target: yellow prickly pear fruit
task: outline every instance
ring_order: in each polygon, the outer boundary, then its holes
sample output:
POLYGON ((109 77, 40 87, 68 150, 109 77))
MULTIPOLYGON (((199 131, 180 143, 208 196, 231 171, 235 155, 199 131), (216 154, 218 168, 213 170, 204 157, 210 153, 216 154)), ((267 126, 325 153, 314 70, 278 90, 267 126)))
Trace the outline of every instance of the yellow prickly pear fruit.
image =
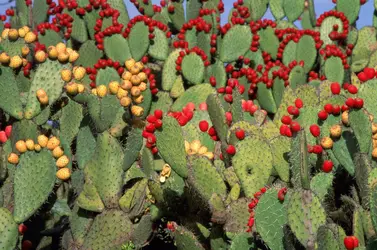
POLYGON ((132 84, 137 86, 137 84, 138 86, 141 82, 140 78, 136 75, 134 75, 130 78, 132 79, 130 80, 132 84))
POLYGON ((124 73, 123 71, 122 78, 124 80, 130 80, 132 76, 131 72, 127 71, 125 71, 124 73))
POLYGON ((21 153, 23 153, 27 151, 27 147, 25 142, 24 140, 20 140, 16 142, 15 147, 17 150, 18 151, 21 153))
POLYGON ((66 167, 67 166, 69 162, 69 158, 65 155, 64 155, 60 157, 59 157, 57 161, 56 162, 56 166, 60 168, 66 167))
POLYGON ((136 97, 140 95, 141 93, 140 89, 136 86, 135 86, 131 88, 131 92, 130 92, 132 96, 136 97))
POLYGON ((76 67, 78 68, 74 69, 73 73, 74 77, 76 80, 80 80, 83 79, 86 73, 86 69, 84 67, 80 66, 81 67, 76 67))
POLYGON ((47 50, 48 51, 48 55, 50 59, 54 59, 58 58, 59 53, 58 52, 55 46, 49 46, 47 50))
POLYGON ((373 148, 376 148, 377 146, 377 140, 373 139, 373 148))
POLYGON ((205 146, 201 146, 198 151, 198 154, 202 155, 206 153, 208 150, 209 149, 205 146))
POLYGON ((171 168, 169 164, 164 164, 164 165, 160 174, 162 176, 166 177, 170 177, 171 173, 171 168))
POLYGON ((321 140, 321 146, 325 149, 331 149, 333 145, 333 140, 329 137, 323 137, 321 140))
POLYGON ((125 61, 125 67, 129 70, 135 65, 136 61, 135 60, 131 58, 131 59, 125 61))
POLYGON ((19 156, 18 155, 14 153, 10 153, 8 157, 8 162, 12 164, 18 164, 19 160, 19 156))
POLYGON ((55 136, 52 137, 48 140, 47 147, 49 150, 53 150, 58 146, 60 145, 60 140, 55 136))
POLYGON ((96 87, 97 91, 97 96, 98 96, 102 98, 102 97, 106 96, 107 92, 107 87, 104 85, 100 85, 96 87))
POLYGON ((17 29, 10 29, 8 33, 8 36, 9 40, 14 41, 18 39, 19 35, 17 29))
POLYGON ((61 52, 63 53, 58 53, 58 61, 62 63, 63 63, 67 62, 69 58, 69 54, 66 52, 61 52))
POLYGON ((341 135, 342 131, 342 127, 339 125, 338 124, 331 126, 330 131, 330 133, 331 137, 335 138, 339 138, 341 135))
POLYGON ((109 83, 109 89, 110 93, 115 95, 116 94, 118 93, 119 87, 119 83, 117 81, 113 81, 109 83))
POLYGON ((138 68, 135 64, 134 66, 129 69, 129 70, 133 76, 134 74, 136 77, 138 73, 139 74, 140 71, 139 66, 138 68))
POLYGON ((137 66, 139 70, 140 71, 144 69, 144 64, 143 63, 139 61, 140 62, 136 62, 135 64, 136 68, 137 66))
POLYGON ((74 82, 69 82, 65 87, 67 93, 71 95, 76 95, 78 92, 78 84, 74 82))
POLYGON ((18 29, 18 33, 19 37, 24 38, 26 34, 27 33, 23 27, 18 29))
POLYGON ((37 153, 38 152, 41 150, 41 146, 39 144, 35 144, 34 149, 37 153))
POLYGON ((376 123, 372 123, 372 133, 375 134, 377 133, 377 124, 376 123))
POLYGON ((129 96, 125 96, 120 99, 120 104, 124 107, 128 107, 131 103, 131 98, 127 97, 129 96))
POLYGON ((95 88, 94 87, 91 91, 92 94, 97 96, 97 89, 95 88))
POLYGON ((28 26, 24 26, 20 29, 23 29, 25 32, 26 33, 30 32, 30 28, 28 26))
POLYGON ((202 155, 206 157, 210 160, 213 160, 214 159, 214 155, 213 152, 207 152, 202 155))
POLYGON ((65 44, 61 42, 60 42, 55 46, 58 52, 58 53, 62 53, 66 52, 67 49, 66 44, 65 44))
POLYGON ((142 90, 142 92, 146 90, 147 86, 148 85, 144 82, 141 82, 139 86, 138 87, 141 92, 142 90))
POLYGON ((69 168, 62 168, 58 170, 56 174, 56 177, 61 180, 65 181, 69 179, 71 175, 71 172, 69 168))
POLYGON ((141 72, 137 75, 142 82, 147 80, 147 76, 145 72, 141 72))
POLYGON ((79 57, 79 53, 77 51, 73 50, 70 54, 69 52, 69 62, 71 62, 71 63, 76 61, 79 57))
POLYGON ((125 97, 128 95, 128 91, 125 90, 121 88, 119 88, 117 94, 116 95, 118 99, 122 99, 120 98, 125 97))
POLYGON ((85 86, 82 84, 78 84, 78 93, 83 93, 85 90, 85 86))
POLYGON ((34 43, 32 42, 36 41, 37 37, 35 33, 34 35, 34 32, 30 32, 32 31, 28 32, 27 32, 24 39, 26 43, 34 43))
POLYGON ((12 68, 17 68, 21 66, 23 62, 21 57, 17 55, 12 57, 11 57, 9 66, 12 68))
POLYGON ((72 77, 72 74, 71 70, 67 69, 63 69, 61 72, 61 77, 63 80, 63 81, 67 82, 71 81, 72 77))
POLYGON ((4 64, 9 63, 10 61, 10 57, 6 52, 2 52, 0 55, 0 62, 4 64))
POLYGON ((38 100, 40 103, 40 104, 44 105, 48 105, 49 103, 49 101, 48 96, 43 96, 45 97, 39 97, 38 100))
POLYGON ((48 94, 44 91, 46 90, 40 89, 38 89, 36 93, 36 96, 39 97, 43 97, 47 95, 48 94))
POLYGON ((347 126, 349 123, 349 111, 347 110, 343 112, 341 116, 341 117, 343 124, 347 126))
POLYGON ((35 58, 37 62, 41 63, 45 62, 47 57, 46 53, 42 50, 40 50, 35 53, 35 58))
POLYGON ((184 143, 185 148, 185 152, 188 154, 191 150, 190 147, 190 143, 189 142, 185 140, 184 143))
POLYGON ((121 85, 120 87, 125 90, 129 90, 133 87, 132 83, 128 80, 123 80, 121 85))
POLYGON ((23 57, 26 57, 30 52, 30 48, 29 47, 25 45, 25 46, 22 47, 21 52, 23 57))
POLYGON ((136 116, 139 117, 143 115, 144 114, 144 110, 143 108, 139 106, 133 105, 131 108, 131 113, 136 116))
POLYGON ((376 159, 377 157, 377 148, 374 148, 372 152, 372 157, 376 159))
POLYGON ((193 153, 198 153, 199 149, 201 146, 201 142, 199 140, 195 140, 191 142, 190 147, 191 151, 195 152, 193 153))
POLYGON ((53 149, 52 153, 55 158, 58 158, 64 155, 64 152, 60 146, 58 146, 54 149, 53 149))
POLYGON ((27 139, 25 142, 26 146, 28 150, 33 151, 35 148, 35 144, 33 140, 31 139, 27 139))
POLYGON ((10 29, 9 28, 5 28, 2 32, 1 34, 1 38, 4 39, 8 38, 8 34, 10 29))
POLYGON ((49 140, 47 136, 43 135, 39 135, 37 138, 38 144, 43 148, 47 146, 49 140))
POLYGON ((140 104, 144 101, 144 97, 141 95, 137 97, 135 97, 133 98, 133 102, 136 104, 140 104))
POLYGON ((26 66, 28 62, 27 59, 23 58, 22 59, 22 65, 25 67, 26 66))

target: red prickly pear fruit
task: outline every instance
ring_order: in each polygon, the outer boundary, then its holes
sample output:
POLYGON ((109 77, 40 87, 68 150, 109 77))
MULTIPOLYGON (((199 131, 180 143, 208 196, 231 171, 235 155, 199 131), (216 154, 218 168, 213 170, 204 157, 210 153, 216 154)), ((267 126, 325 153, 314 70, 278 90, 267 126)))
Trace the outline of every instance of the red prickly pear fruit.
POLYGON ((328 114, 325 110, 321 110, 318 114, 318 118, 321 120, 326 120, 328 116, 328 114))
POLYGON ((355 102, 353 98, 348 98, 345 103, 348 107, 353 108, 355 103, 355 102))
POLYGON ((215 136, 216 135, 216 131, 214 127, 213 126, 209 128, 208 133, 210 136, 215 136))
POLYGON ((288 113, 291 115, 297 116, 301 113, 300 112, 298 108, 293 106, 289 106, 287 109, 288 113))
POLYGON ((363 72, 360 72, 357 76, 360 81, 363 82, 367 81, 368 80, 368 76, 363 72))
POLYGON ((206 103, 204 102, 199 105, 199 110, 200 110, 204 111, 208 109, 208 107, 206 103))
POLYGON ((264 193, 268 190, 266 189, 268 188, 264 187, 259 190, 263 193, 264 193))
POLYGON ((287 125, 287 128, 285 130, 285 135, 288 137, 292 137, 293 135, 292 131, 287 125))
POLYGON ((21 235, 25 235, 24 234, 27 230, 27 228, 24 224, 20 224, 18 227, 18 231, 21 235))
POLYGON ((153 133, 155 131, 155 127, 154 124, 150 123, 146 125, 145 130, 148 132, 153 133))
POLYGON ((287 190, 284 186, 284 188, 281 188, 278 192, 278 198, 280 201, 284 201, 286 192, 287 192, 287 190))
POLYGON ((369 80, 374 78, 375 76, 375 70, 372 68, 364 68, 364 69, 363 71, 368 79, 369 80))
POLYGON ((258 192, 260 191, 256 192, 254 195, 254 198, 259 199, 259 198, 262 194, 262 192, 258 192))
POLYGON ((288 125, 283 124, 283 125, 280 126, 280 134, 283 136, 287 135, 286 134, 286 130, 289 129, 288 125))
POLYGON ((333 110, 332 114, 335 115, 339 115, 341 110, 341 107, 338 105, 333 105, 333 110))
POLYGON ((321 154, 323 152, 323 148, 319 145, 314 145, 313 148, 313 153, 316 154, 321 154))
POLYGON ((363 99, 359 98, 355 98, 354 101, 354 108, 360 109, 363 108, 364 103, 363 99))
POLYGON ((358 245, 358 239, 354 236, 346 236, 344 239, 344 245, 347 250, 351 250, 355 249, 358 245), (357 245, 355 244, 356 242, 357 244, 357 245), (356 239, 357 241, 354 240, 356 239))
POLYGON ((180 115, 177 119, 177 120, 180 125, 181 126, 183 127, 184 126, 188 123, 189 119, 188 120, 187 116, 183 115, 180 115))
POLYGON ((281 122, 286 125, 290 125, 292 121, 291 117, 287 115, 286 115, 281 118, 281 122))
POLYGON ((314 124, 310 126, 310 130, 311 134, 315 137, 318 137, 320 134, 320 127, 318 125, 314 124))
POLYGON ((335 82, 331 84, 330 88, 333 95, 337 95, 340 94, 341 88, 339 83, 335 82))
POLYGON ((232 145, 228 145, 227 150, 226 148, 226 152, 230 155, 234 155, 236 152, 236 148, 232 145))
POLYGON ((299 109, 301 109, 302 108, 304 104, 302 100, 299 98, 298 97, 295 101, 295 106, 299 109))
POLYGON ((248 225, 249 227, 253 227, 255 220, 254 218, 249 218, 248 225))
POLYGON ((290 127, 293 132, 297 132, 300 131, 301 128, 298 122, 293 121, 290 125, 290 127))
POLYGON ((232 113, 231 112, 227 112, 225 113, 226 119, 228 122, 232 122, 232 113))
POLYGON ((153 155, 154 154, 157 154, 158 152, 158 151, 157 147, 152 147, 151 151, 153 155))
POLYGON ((153 115, 149 115, 146 120, 150 123, 154 123, 157 119, 156 116, 153 115))
POLYGON ((224 157, 222 153, 221 152, 219 156, 220 160, 224 160, 224 157))
POLYGON ((0 143, 5 143, 8 139, 6 135, 5 131, 0 131, 0 143))
POLYGON ((239 140, 243 140, 245 138, 245 134, 244 130, 240 129, 238 130, 237 130, 235 134, 236 136, 239 140))
POLYGON ((5 127, 5 132, 7 137, 9 138, 11 135, 12 129, 12 125, 9 125, 5 127))
POLYGON ((358 88, 354 85, 349 85, 347 89, 349 93, 354 94, 356 94, 358 92, 358 88))
POLYGON ((322 171, 326 173, 328 173, 332 171, 333 167, 333 162, 329 160, 325 160, 322 166, 322 171))
POLYGON ((156 138, 154 134, 150 134, 147 138, 147 142, 151 144, 155 144, 156 142, 156 138))
POLYGON ((28 250, 32 249, 33 245, 31 241, 29 240, 24 240, 22 243, 22 248, 20 249, 24 250, 28 250))
POLYGON ((252 105, 249 110, 249 112, 252 116, 258 109, 258 106, 256 105, 252 105))
POLYGON ((328 104, 330 103, 324 105, 324 109, 328 114, 332 114, 333 110, 333 108, 332 104, 328 104))
POLYGON ((209 126, 208 122, 205 120, 203 120, 199 122, 199 127, 202 132, 206 132, 208 130, 209 126))
POLYGON ((195 110, 195 104, 193 102, 189 102, 188 104, 187 102, 186 108, 187 108, 192 111, 195 110))
POLYGON ((159 119, 155 121, 154 125, 156 129, 157 129, 161 128, 163 124, 162 122, 163 121, 159 119))
POLYGON ((163 115, 163 111, 158 109, 154 111, 154 116, 158 119, 162 119, 163 115))

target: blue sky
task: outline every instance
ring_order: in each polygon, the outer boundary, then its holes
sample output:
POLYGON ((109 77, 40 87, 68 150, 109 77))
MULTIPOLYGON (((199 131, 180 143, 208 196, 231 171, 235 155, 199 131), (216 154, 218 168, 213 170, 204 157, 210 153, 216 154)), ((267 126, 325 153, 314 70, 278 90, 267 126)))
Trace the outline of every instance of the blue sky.
MULTIPOLYGON (((373 0, 368 0, 368 2, 361 7, 359 19, 357 22, 357 27, 359 28, 368 25, 372 25, 374 7, 373 4, 373 0)), ((328 10, 333 9, 334 5, 331 0, 314 0, 316 12, 317 16, 328 10)), ((234 1, 235 0, 223 0, 225 7, 225 11, 223 15, 222 21, 226 21, 226 16, 234 1)), ((125 0, 130 16, 132 17, 138 14, 138 12, 134 6, 129 0, 125 0)), ((0 6, 0 14, 4 14, 6 8, 9 8, 13 3, 8 5, 0 6)), ((273 19, 271 13, 268 10, 264 18, 273 19)), ((151 0, 155 4, 159 4, 160 0, 151 0)), ((0 0, 0 2, 4 2, 8 0, 0 0)))

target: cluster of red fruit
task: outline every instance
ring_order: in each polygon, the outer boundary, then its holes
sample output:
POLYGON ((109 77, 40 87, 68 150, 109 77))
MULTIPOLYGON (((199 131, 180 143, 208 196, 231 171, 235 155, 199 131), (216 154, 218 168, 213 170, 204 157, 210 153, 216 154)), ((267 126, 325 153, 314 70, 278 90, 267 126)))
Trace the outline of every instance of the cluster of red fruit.
POLYGON ((195 104, 191 102, 189 102, 182 110, 182 111, 173 112, 169 112, 168 115, 175 118, 178 121, 179 125, 183 127, 184 126, 193 118, 195 108, 195 104))
POLYGON ((267 189, 268 188, 264 187, 259 190, 261 191, 256 192, 254 195, 254 197, 248 205, 248 210, 250 214, 247 225, 248 228, 247 228, 246 232, 250 232, 251 231, 253 226, 255 222, 254 215, 255 217, 255 213, 254 210, 258 203, 260 198, 267 190, 267 189))
POLYGON ((159 153, 158 152, 158 150, 155 144, 156 142, 156 138, 154 134, 155 130, 161 128, 163 124, 162 119, 163 115, 163 111, 161 110, 155 110, 153 116, 152 114, 147 117, 147 123, 142 133, 142 135, 146 140, 146 147, 150 149, 153 154, 159 153))
POLYGON ((317 20, 316 25, 318 27, 320 27, 322 23, 327 17, 331 17, 332 16, 341 20, 342 24, 342 33, 340 33, 336 30, 335 30, 333 26, 333 31, 329 34, 329 38, 332 40, 343 40, 347 38, 349 31, 349 22, 343 12, 335 11, 336 10, 332 10, 325 12, 322 14, 320 16, 317 20))
MULTIPOLYGON (((138 1, 136 0, 130 0, 130 2, 134 4, 134 5, 138 10, 140 13, 144 15, 145 9, 141 6, 140 5, 138 1)), ((153 4, 152 6, 153 8, 153 12, 155 13, 159 13, 163 10, 162 9, 160 6, 156 5, 153 4)), ((147 5, 149 4, 149 0, 143 0, 143 2, 146 6, 147 5)))
POLYGON ((205 52, 201 49, 198 47, 196 46, 191 49, 187 49, 187 47, 184 51, 180 51, 179 54, 179 55, 175 63, 176 63, 176 69, 177 71, 181 71, 182 69, 181 64, 182 66, 182 62, 185 56, 191 53, 194 53, 201 57, 204 63, 205 68, 206 67, 210 65, 210 61, 206 60, 208 59, 208 57, 205 52))
POLYGON ((149 35, 149 39, 154 39, 154 29, 157 28, 166 33, 166 37, 169 38, 171 37, 172 33, 171 33, 166 25, 158 21, 152 19, 146 16, 139 15, 130 20, 130 22, 128 23, 126 28, 122 35, 123 35, 124 38, 127 38, 132 28, 136 23, 140 22, 144 22, 144 24, 148 26, 149 35))
POLYGON ((358 73, 358 75, 357 76, 361 83, 362 83, 375 78, 376 76, 377 78, 377 73, 374 68, 370 68, 366 67, 368 68, 364 68, 362 72, 358 73))
POLYGON ((103 9, 99 12, 100 14, 100 18, 96 20, 96 23, 94 27, 94 32, 95 30, 94 37, 97 44, 98 45, 96 45, 99 50, 104 50, 104 37, 106 36, 110 36, 114 34, 119 34, 121 33, 123 28, 123 24, 118 23, 118 18, 120 14, 119 11, 109 7, 107 8, 101 8, 103 9), (112 23, 113 24, 108 27, 106 27, 102 32, 103 19, 108 17, 112 17, 112 23))
MULTIPOLYGON (((217 91, 220 94, 224 94, 224 100, 229 103, 232 103, 233 101, 233 96, 232 94, 234 89, 238 89, 237 90, 241 95, 243 94, 245 90, 245 86, 244 85, 240 85, 238 80, 234 78, 230 78, 227 82, 227 86, 218 88, 217 91)), ((211 79, 210 80, 211 82, 211 79)), ((213 80, 212 81, 213 83, 213 80)))
POLYGON ((359 242, 356 236, 346 236, 344 239, 344 245, 347 250, 352 250, 358 247, 359 246, 359 242))
POLYGON ((349 69, 350 67, 348 63, 347 62, 347 56, 351 56, 352 54, 353 45, 352 44, 348 44, 350 45, 347 45, 346 54, 344 54, 342 50, 340 48, 335 45, 326 45, 326 47, 325 48, 320 50, 320 54, 324 57, 324 60, 333 56, 335 57, 339 57, 342 61, 342 62, 344 69, 349 69))
POLYGON ((12 130, 12 126, 10 125, 8 125, 8 127, 7 125, 3 131, 0 131, 0 143, 4 143, 10 138, 12 130))
POLYGON ((294 133, 300 131, 301 127, 299 123, 295 121, 293 121, 292 116, 294 119, 298 117, 300 113, 300 110, 303 106, 304 105, 302 100, 298 98, 295 101, 295 106, 288 106, 287 111, 290 115, 285 115, 281 118, 281 122, 283 123, 280 127, 280 134, 283 136, 292 137, 294 133))

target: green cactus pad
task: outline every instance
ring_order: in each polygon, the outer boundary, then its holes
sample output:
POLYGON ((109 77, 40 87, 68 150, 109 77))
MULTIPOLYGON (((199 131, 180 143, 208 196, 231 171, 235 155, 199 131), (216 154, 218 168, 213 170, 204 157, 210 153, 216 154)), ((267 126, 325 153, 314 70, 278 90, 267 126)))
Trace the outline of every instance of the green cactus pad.
POLYGON ((275 78, 273 83, 272 92, 275 103, 277 108, 280 106, 281 101, 283 97, 284 91, 285 89, 284 80, 279 78, 275 78))
POLYGON ((194 234, 186 228, 182 226, 178 226, 172 234, 174 238, 175 243, 178 250, 187 250, 191 249, 204 250, 203 246, 200 243, 194 234))
POLYGON ((71 143, 79 131, 79 127, 82 119, 83 117, 83 109, 81 105, 75 102, 71 101, 69 101, 67 105, 62 109, 62 115, 60 119, 60 137, 65 139, 66 143, 71 144, 71 143))
POLYGON ((96 188, 100 196, 106 207, 110 207, 117 206, 118 200, 119 199, 122 186, 123 176, 122 159, 123 161, 123 152, 121 147, 115 138, 108 134, 108 132, 104 132, 97 137, 97 142, 95 152, 91 159, 87 163, 85 167, 85 172, 96 188))
POLYGON ((358 97, 362 98, 364 101, 364 107, 372 114, 376 115, 377 113, 377 105, 374 104, 375 100, 375 96, 377 95, 377 80, 370 80, 360 85, 358 93, 358 97))
POLYGON ((123 243, 127 242, 131 238, 131 234, 133 226, 131 222, 128 218, 126 214, 119 210, 108 210, 97 216, 96 217, 85 239, 82 249, 87 250, 96 250, 107 249, 112 250, 119 249, 123 243))
POLYGON ((240 25, 236 25, 231 28, 228 31, 224 36, 221 47, 219 53, 221 61, 226 62, 232 62, 238 59, 239 57, 244 55, 248 50, 250 46, 252 39, 252 34, 249 27, 240 25))
POLYGON ((359 247, 361 247, 365 246, 364 233, 362 218, 362 208, 358 208, 360 209, 355 209, 353 213, 353 235, 356 236, 359 241, 359 247))
POLYGON ((170 91, 177 77, 178 73, 176 70, 176 61, 179 56, 179 52, 182 50, 174 50, 174 51, 170 53, 170 54, 166 60, 162 71, 162 89, 166 91, 170 91))
POLYGON ((321 172, 317 174, 311 179, 310 186, 311 190, 316 194, 318 198, 321 202, 325 200, 324 199, 329 192, 332 187, 334 176, 332 173, 325 173, 321 172))
POLYGON ((131 210, 138 210, 140 209, 140 205, 142 205, 146 192, 146 188, 148 183, 148 179, 144 178, 135 183, 132 187, 126 190, 124 194, 119 200, 119 206, 125 213, 129 213, 130 215, 133 211, 131 210))
POLYGON ((127 9, 126 5, 123 1, 119 0, 108 0, 107 3, 114 9, 118 10, 120 15, 118 18, 119 23, 123 24, 125 27, 129 21, 129 18, 127 9))
POLYGON ((377 175, 376 170, 374 170, 371 172, 371 176, 373 172, 374 179, 369 178, 370 194, 369 198, 371 217, 372 222, 375 232, 377 229, 377 196, 376 173, 377 175))
POLYGON ((223 181, 221 176, 216 170, 211 163, 206 157, 189 157, 189 163, 188 161, 189 169, 189 176, 188 181, 192 187, 196 190, 204 200, 209 200, 214 192, 225 198, 227 190, 225 183, 223 181))
POLYGON ((163 120, 163 126, 161 131, 156 131, 155 133, 157 140, 156 144, 162 157, 181 177, 186 178, 188 172, 186 164, 186 154, 184 146, 184 141, 182 135, 182 130, 180 126, 176 120, 172 117, 166 116, 163 120))
POLYGON ((43 89, 47 94, 50 104, 54 103, 59 97, 61 95, 64 82, 61 78, 60 71, 69 67, 67 66, 63 66, 57 61, 52 61, 48 59, 44 63, 39 65, 34 76, 30 89, 25 109, 25 118, 30 119, 39 114, 43 110, 37 98, 36 93, 39 89, 43 89))
POLYGON ((339 239, 340 236, 337 230, 336 230, 338 226, 332 226, 332 227, 325 225, 318 227, 317 237, 318 247, 319 250, 337 250, 341 249, 339 244, 341 239, 339 239))
POLYGON ((291 164, 292 178, 292 183, 297 187, 301 187, 305 189, 310 189, 309 170, 309 161, 308 156, 306 136, 305 131, 300 131, 293 137, 291 147, 291 151, 289 155, 289 160, 291 164))
POLYGON ((103 52, 97 48, 94 41, 92 40, 88 40, 80 46, 80 48, 78 51, 79 55, 82 55, 75 61, 74 65, 86 67, 91 67, 103 56, 103 52))
POLYGON ((269 145, 263 140, 255 136, 251 136, 236 144, 236 153, 233 158, 233 166, 236 173, 241 182, 241 185, 247 197, 252 197, 254 193, 258 191, 260 187, 263 187, 267 182, 271 172, 272 168, 272 163, 273 159, 271 151, 269 145))
POLYGON ((31 151, 25 153, 20 157, 20 161, 16 170, 14 178, 14 210, 13 215, 16 222, 21 223, 31 217, 47 199, 50 194, 51 193, 55 183, 55 175, 56 171, 55 166, 55 161, 51 154, 48 150, 42 150, 39 154, 31 151), (31 193, 24 191, 28 189, 36 190, 31 193))
POLYGON ((283 52, 283 58, 282 60, 285 65, 287 65, 291 62, 296 59, 296 57, 297 43, 296 43, 292 40, 290 41, 289 41, 285 48, 283 52))
POLYGON ((141 59, 145 54, 148 50, 150 44, 149 39, 149 35, 148 26, 146 25, 142 22, 138 22, 133 26, 131 30, 128 38, 129 46, 133 59, 137 61, 141 60, 141 59))
POLYGON ((145 147, 142 150, 141 163, 142 169, 145 174, 146 177, 149 178, 153 178, 154 174, 155 176, 154 167, 154 162, 153 155, 150 149, 149 149, 145 147))
POLYGON ((227 78, 225 69, 222 62, 218 60, 216 60, 215 63, 212 64, 206 68, 205 77, 205 82, 209 82, 210 81, 210 77, 213 76, 216 78, 216 88, 223 87, 226 85, 227 78))
POLYGON ((181 111, 183 107, 185 107, 186 106, 188 102, 192 102, 197 106, 202 103, 206 101, 208 96, 215 92, 214 88, 209 84, 200 84, 198 85, 190 88, 186 91, 185 91, 183 95, 177 99, 171 107, 172 112, 173 111, 181 111))
POLYGON ((123 169, 124 171, 128 170, 138 157, 143 144, 143 140, 141 136, 142 132, 142 130, 137 128, 134 128, 129 132, 127 141, 125 146, 125 150, 123 162, 123 169))
POLYGON ((61 35, 53 30, 46 30, 44 35, 39 35, 38 37, 38 41, 46 46, 47 49, 50 46, 54 46, 60 42, 62 41, 62 39, 61 35))
POLYGON ((258 92, 257 99, 262 108, 266 110, 269 113, 276 113, 277 109, 274 99, 272 91, 272 89, 267 88, 265 83, 259 83, 257 84, 258 92))
POLYGON ((83 125, 80 129, 77 135, 77 141, 76 152, 78 165, 80 169, 84 169, 84 168, 86 164, 91 158, 95 150, 96 146, 96 140, 94 136, 91 131, 90 127, 86 124, 83 124, 83 125))
POLYGON ((231 203, 227 208, 227 212, 228 214, 225 226, 224 227, 225 232, 226 230, 227 236, 238 233, 243 233, 246 231, 247 227, 247 221, 250 215, 248 211, 248 205, 249 201, 245 198, 241 198, 236 201, 231 203))
POLYGON ((94 185, 89 181, 84 184, 83 190, 80 194, 77 199, 77 205, 81 208, 94 212, 101 212, 103 211, 105 207, 94 185))
POLYGON ((375 50, 375 45, 377 41, 376 36, 376 30, 374 27, 366 26, 359 30, 357 42, 352 52, 352 61, 351 68, 353 72, 357 72, 360 71, 365 67, 366 67, 369 61, 370 54, 375 50))
POLYGON ((342 59, 338 57, 331 57, 327 59, 326 60, 324 67, 324 72, 326 76, 329 81, 338 82, 342 83, 344 78, 344 68, 342 63, 342 59))
POLYGON ((71 38, 79 42, 79 43, 83 43, 88 40, 88 34, 86 28, 85 20, 81 16, 77 15, 75 11, 73 10, 69 11, 66 9, 62 12, 69 14, 73 19, 72 25, 72 29, 71 38))
POLYGON ((371 137, 372 133, 371 129, 371 124, 369 120, 369 116, 368 115, 364 113, 364 111, 360 109, 361 110, 351 110, 349 113, 349 123, 353 130, 358 143, 359 144, 360 152, 364 153, 368 153, 372 142, 371 137))
POLYGON ((335 156, 338 160, 340 164, 344 167, 351 176, 353 176, 355 172, 355 166, 353 162, 352 155, 352 150, 350 153, 350 147, 354 146, 355 148, 357 144, 357 143, 355 139, 353 137, 349 132, 343 132, 342 136, 337 140, 334 141, 332 150, 335 156))
POLYGON ((249 233, 238 233, 233 238, 229 249, 231 250, 246 249, 252 249, 254 246, 252 239, 252 238, 249 233))
POLYGON ((264 242, 266 242, 270 249, 284 249, 283 244, 283 240, 284 236, 283 227, 288 221, 286 207, 278 198, 278 191, 274 188, 269 188, 261 197, 255 210, 255 220, 256 230, 261 236, 264 242), (271 225, 275 225, 272 228, 271 225))
POLYGON ((162 31, 158 29, 155 29, 153 33, 155 37, 151 43, 150 48, 149 46, 148 54, 154 58, 155 59, 160 60, 164 60, 168 57, 169 53, 169 41, 166 37, 166 34, 162 31))
POLYGON ((334 25, 338 25, 338 32, 341 33, 343 32, 343 25, 342 21, 338 18, 332 16, 326 17, 321 24, 320 29, 320 37, 321 39, 324 43, 324 45, 331 44, 335 43, 329 38, 329 34, 333 31, 333 27, 334 25))
POLYGON ((280 136, 271 140, 270 143, 271 148, 273 157, 273 166, 276 171, 281 179, 286 182, 290 181, 289 180, 290 172, 289 174, 290 169, 289 168, 288 155, 286 155, 290 152, 291 146, 291 144, 290 139, 282 136, 280 136))
POLYGON ((324 210, 317 196, 309 190, 302 190, 293 192, 290 197, 288 207, 287 206, 288 214, 288 222, 292 231, 300 242, 304 247, 313 247, 316 239, 318 228, 326 223, 326 215, 324 210))
POLYGON ((179 98, 185 91, 183 79, 181 75, 179 75, 173 85, 171 90, 170 91, 170 97, 175 98, 179 98))
POLYGON ((355 169, 355 173, 356 181, 361 201, 361 203, 364 209, 369 209, 370 204, 369 203, 370 194, 371 190, 370 190, 368 182, 368 178, 372 169, 372 161, 367 154, 363 153, 356 153, 354 159, 355 169))
POLYGON ((268 26, 267 28, 263 29, 259 32, 260 38, 259 43, 260 41, 260 46, 262 50, 270 54, 273 59, 276 59, 277 51, 278 53, 279 44, 279 40, 275 34, 275 33, 274 29, 268 26))
POLYGON ((121 80, 120 76, 114 68, 106 67, 108 68, 103 69, 99 69, 96 78, 96 84, 97 86, 102 85, 108 86, 108 85, 111 81, 115 81, 120 82, 121 80))
POLYGON ((243 116, 244 112, 242 108, 242 102, 243 96, 238 92, 240 91, 235 91, 232 93, 233 99, 233 101, 231 105, 232 121, 234 123, 244 120, 243 116))
POLYGON ((3 79, 0 83, 0 87, 3 91, 0 91, 0 108, 9 114, 17 119, 22 119, 23 115, 23 109, 20 97, 20 92, 17 86, 17 84, 12 72, 12 69, 7 67, 0 67, 0 75, 1 79, 3 79))
POLYGON ((128 44, 128 40, 127 40, 120 34, 116 34, 109 37, 105 37, 104 42, 104 50, 107 56, 113 60, 113 61, 117 61, 123 64, 124 62, 132 57, 130 49, 128 44))
POLYGON ((291 71, 289 75, 289 84, 292 89, 296 89, 297 87, 306 83, 306 76, 304 68, 300 66, 295 66, 291 71))
POLYGON ((154 100, 151 107, 150 112, 151 113, 158 109, 162 110, 165 114, 166 113, 170 110, 171 105, 173 104, 173 100, 170 96, 168 92, 160 91, 159 91, 156 96, 157 97, 156 99, 158 100, 154 100))
POLYGON ((360 7, 360 1, 354 0, 340 0, 336 2, 336 10, 344 13, 348 20, 350 24, 354 23, 357 19, 359 15, 360 7))
POLYGON ((3 250, 14 249, 16 246, 18 239, 18 227, 12 216, 12 214, 5 208, 0 208, 0 239, 1 237, 0 244, 0 249, 3 250))
POLYGON ((153 225, 152 216, 150 215, 144 215, 136 225, 134 225, 135 229, 132 236, 132 241, 136 246, 141 247, 148 243, 148 239, 152 236, 153 230, 153 225))
POLYGON ((305 5, 304 7, 305 1, 303 0, 284 0, 283 3, 283 7, 285 14, 290 22, 293 22, 299 18, 304 10, 305 5))
POLYGON ((280 20, 284 18, 285 17, 284 8, 283 10, 283 5, 282 1, 278 0, 270 0, 269 3, 270 10, 272 14, 276 20, 280 20))
POLYGON ((47 12, 49 8, 49 5, 43 0, 36 0, 33 4, 32 13, 34 25, 35 24, 37 25, 43 22, 47 21, 47 12))
POLYGON ((312 36, 308 35, 303 35, 305 36, 302 36, 297 44, 296 53, 296 58, 297 62, 304 61, 304 68, 305 72, 309 72, 311 70, 315 63, 317 58, 317 50, 315 46, 315 42, 312 36))
POLYGON ((201 83, 204 77, 204 70, 205 70, 203 61, 201 57, 194 53, 192 53, 185 56, 182 61, 182 73, 185 79, 189 81, 189 83, 193 84, 197 84, 201 83))

